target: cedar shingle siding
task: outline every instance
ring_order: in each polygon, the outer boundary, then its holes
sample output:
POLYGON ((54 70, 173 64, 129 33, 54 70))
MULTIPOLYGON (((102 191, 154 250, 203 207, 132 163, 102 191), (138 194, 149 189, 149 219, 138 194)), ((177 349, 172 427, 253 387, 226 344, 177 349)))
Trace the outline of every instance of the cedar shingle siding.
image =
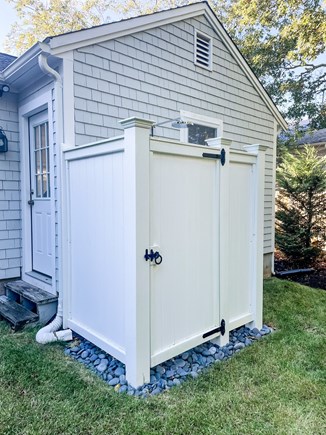
MULTIPOLYGON (((247 77, 204 17, 198 17, 140 32, 113 40, 82 48, 74 51, 75 132, 77 145, 83 144, 122 133, 117 120, 133 116, 138 116, 148 118, 158 122, 178 117, 183 110, 222 119, 224 123, 224 136, 233 140, 233 147, 240 148, 246 144, 260 143, 268 146, 265 185, 265 234, 264 253, 272 252, 273 143, 274 123, 273 116, 247 77), (213 38, 213 72, 194 64, 194 37, 195 29, 213 38)), ((157 129, 156 134, 179 139, 179 131, 166 128, 157 129)))
POLYGON ((4 94, 0 100, 0 125, 5 132, 8 139, 8 152, 4 153, 0 153, 0 279, 8 279, 20 276, 21 256, 21 224, 20 201, 20 162, 18 127, 18 118, 16 96, 11 93, 9 94, 4 94))

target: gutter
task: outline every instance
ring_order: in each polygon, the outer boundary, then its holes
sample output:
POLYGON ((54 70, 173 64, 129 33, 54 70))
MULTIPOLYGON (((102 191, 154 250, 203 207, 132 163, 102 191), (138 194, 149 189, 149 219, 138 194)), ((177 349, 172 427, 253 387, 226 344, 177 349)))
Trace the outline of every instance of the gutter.
MULTIPOLYGON (((55 70, 48 65, 48 57, 52 54, 50 46, 44 42, 38 42, 21 56, 15 60, 4 70, 0 74, 0 80, 8 82, 14 81, 17 76, 21 76, 32 62, 34 66, 37 59, 40 70, 46 75, 50 76, 54 83, 54 96, 56 103, 55 119, 56 125, 56 140, 59 148, 63 142, 64 134, 63 129, 64 125, 63 112, 63 83, 61 75, 55 70)), ((43 344, 55 341, 62 340, 67 341, 72 339, 72 333, 71 329, 61 330, 63 323, 63 296, 61 291, 57 289, 58 295, 58 306, 56 316, 52 322, 46 326, 40 329, 36 335, 36 342, 43 344)), ((60 173, 60 158, 58 164, 58 170, 60 173)), ((59 149, 58 155, 61 154, 59 149)))
MULTIPOLYGON (((55 88, 54 86, 56 106, 57 107, 55 120, 56 122, 56 130, 57 144, 61 144, 63 141, 63 87, 62 77, 59 73, 49 66, 48 61, 49 51, 45 52, 43 51, 38 54, 38 63, 41 70, 44 74, 49 76, 54 80, 55 88)), ((41 344, 44 344, 55 341, 68 341, 72 340, 72 333, 71 329, 61 330, 63 323, 63 294, 59 289, 57 314, 54 320, 46 326, 40 329, 36 335, 36 341, 41 344)))
POLYGON ((9 80, 15 74, 16 74, 30 62, 42 53, 46 53, 50 54, 51 51, 49 46, 46 43, 38 42, 15 60, 2 71, 0 76, 2 80, 9 80))

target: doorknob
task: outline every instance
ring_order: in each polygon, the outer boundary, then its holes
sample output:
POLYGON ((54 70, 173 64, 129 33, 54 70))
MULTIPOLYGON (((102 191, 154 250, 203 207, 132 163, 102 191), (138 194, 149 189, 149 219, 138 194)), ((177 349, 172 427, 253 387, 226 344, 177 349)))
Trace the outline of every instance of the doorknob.
POLYGON ((34 192, 32 189, 30 192, 30 201, 29 199, 28 204, 32 206, 33 204, 34 206, 34 202, 33 197, 34 192))

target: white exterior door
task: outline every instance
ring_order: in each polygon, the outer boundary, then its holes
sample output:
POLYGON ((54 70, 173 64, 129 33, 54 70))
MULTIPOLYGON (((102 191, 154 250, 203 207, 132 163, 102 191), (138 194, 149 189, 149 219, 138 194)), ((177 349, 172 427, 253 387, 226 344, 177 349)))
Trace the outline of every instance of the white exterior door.
POLYGON ((49 138, 48 117, 47 110, 40 113, 29 118, 30 154, 30 199, 29 203, 31 207, 31 232, 32 264, 32 270, 51 277, 52 275, 53 249, 51 217, 51 203, 52 187, 50 181, 50 149, 49 138))
POLYGON ((151 343, 152 365, 157 364, 207 340, 216 337, 216 333, 205 339, 204 335, 220 326, 219 299, 218 253, 219 215, 219 191, 218 184, 220 165, 219 160, 203 157, 203 153, 213 153, 218 151, 202 147, 180 145, 180 155, 175 148, 174 153, 166 147, 158 152, 153 152, 151 158, 151 239, 153 252, 158 251, 162 257, 162 264, 151 266, 151 343))

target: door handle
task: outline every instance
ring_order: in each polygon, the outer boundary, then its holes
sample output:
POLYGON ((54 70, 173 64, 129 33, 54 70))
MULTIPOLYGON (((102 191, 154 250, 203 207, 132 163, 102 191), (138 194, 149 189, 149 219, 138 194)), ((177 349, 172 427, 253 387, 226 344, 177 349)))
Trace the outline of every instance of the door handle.
POLYGON ((28 202, 28 204, 32 206, 33 204, 34 206, 34 202, 33 197, 34 192, 32 189, 30 192, 30 198, 28 202))
POLYGON ((163 259, 159 252, 157 251, 154 252, 152 248, 150 251, 150 252, 146 249, 144 257, 146 261, 150 260, 150 261, 155 263, 157 265, 161 264, 163 259))

